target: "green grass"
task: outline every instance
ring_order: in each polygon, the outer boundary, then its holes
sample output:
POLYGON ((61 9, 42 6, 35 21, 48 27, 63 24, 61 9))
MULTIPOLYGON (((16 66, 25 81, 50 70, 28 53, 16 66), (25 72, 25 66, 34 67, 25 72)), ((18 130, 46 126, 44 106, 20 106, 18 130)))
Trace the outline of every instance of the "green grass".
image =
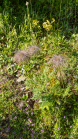
POLYGON ((0 8, 0 54, 0 87, 0 137, 10 139, 53 139, 77 139, 78 133, 78 43, 77 20, 76 15, 78 14, 75 3, 72 4, 72 0, 69 3, 68 1, 58 4, 58 2, 52 1, 47 0, 46 2, 40 0, 38 3, 34 3, 34 1, 25 7, 24 3, 20 4, 17 0, 17 8, 15 8, 15 3, 8 3, 8 0, 6 0, 0 8), (35 55, 26 62, 19 64, 14 63, 13 58, 15 54, 18 50, 22 50, 26 49, 26 51, 28 47, 33 45, 37 45, 40 49, 39 53, 35 55), (50 7, 50 11, 46 12, 49 5, 50 7), (62 21, 64 16, 65 18, 63 23, 62 21), (71 26, 74 21, 74 27, 71 26), (40 8, 42 7, 42 13, 40 8), (4 7, 4 10, 1 8, 4 7), (55 12, 52 10, 55 9, 55 12))

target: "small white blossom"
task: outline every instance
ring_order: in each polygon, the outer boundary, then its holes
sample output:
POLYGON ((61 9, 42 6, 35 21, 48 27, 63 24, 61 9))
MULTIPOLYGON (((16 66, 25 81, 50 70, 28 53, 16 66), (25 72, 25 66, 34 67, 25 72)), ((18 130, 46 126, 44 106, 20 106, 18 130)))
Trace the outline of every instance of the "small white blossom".
POLYGON ((29 2, 26 1, 26 6, 28 6, 29 2))

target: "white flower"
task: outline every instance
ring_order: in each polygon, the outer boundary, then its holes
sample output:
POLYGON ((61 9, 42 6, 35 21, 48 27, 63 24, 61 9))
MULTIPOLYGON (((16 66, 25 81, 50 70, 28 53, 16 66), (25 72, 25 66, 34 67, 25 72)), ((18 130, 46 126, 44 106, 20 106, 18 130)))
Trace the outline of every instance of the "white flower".
POLYGON ((26 1, 26 6, 28 6, 29 2, 26 1))

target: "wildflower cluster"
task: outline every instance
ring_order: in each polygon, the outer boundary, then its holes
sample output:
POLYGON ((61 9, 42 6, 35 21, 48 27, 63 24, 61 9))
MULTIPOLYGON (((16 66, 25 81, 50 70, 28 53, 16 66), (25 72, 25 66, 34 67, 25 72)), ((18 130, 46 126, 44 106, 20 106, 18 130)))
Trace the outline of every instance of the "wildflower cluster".
POLYGON ((41 29, 40 24, 39 26, 39 21, 36 19, 32 21, 32 26, 35 32, 36 31, 37 31, 41 29))
POLYGON ((47 31, 51 31, 49 30, 53 29, 52 25, 51 25, 54 21, 55 23, 55 19, 53 18, 51 19, 53 20, 50 24, 50 21, 48 19, 47 21, 43 23, 43 28, 47 31))
POLYGON ((37 26, 39 22, 38 20, 33 20, 33 24, 32 22, 33 26, 37 26))

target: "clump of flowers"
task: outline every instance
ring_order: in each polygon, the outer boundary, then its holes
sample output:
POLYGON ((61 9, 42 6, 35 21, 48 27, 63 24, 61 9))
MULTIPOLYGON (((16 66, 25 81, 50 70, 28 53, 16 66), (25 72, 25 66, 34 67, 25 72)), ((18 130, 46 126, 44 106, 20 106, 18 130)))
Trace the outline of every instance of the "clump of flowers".
POLYGON ((38 26, 36 25, 40 22, 37 20, 33 20, 33 24, 32 22, 33 26, 38 26))
POLYGON ((22 108, 24 104, 25 101, 21 101, 20 103, 16 105, 18 108, 22 108))
POLYGON ((53 28, 51 24, 54 22, 56 21, 54 20, 56 19, 52 18, 52 22, 50 24, 50 21, 48 19, 47 21, 43 23, 43 28, 47 31, 49 31, 53 28))
POLYGON ((34 29, 40 29, 39 21, 36 19, 37 20, 33 20, 32 24, 34 29))

